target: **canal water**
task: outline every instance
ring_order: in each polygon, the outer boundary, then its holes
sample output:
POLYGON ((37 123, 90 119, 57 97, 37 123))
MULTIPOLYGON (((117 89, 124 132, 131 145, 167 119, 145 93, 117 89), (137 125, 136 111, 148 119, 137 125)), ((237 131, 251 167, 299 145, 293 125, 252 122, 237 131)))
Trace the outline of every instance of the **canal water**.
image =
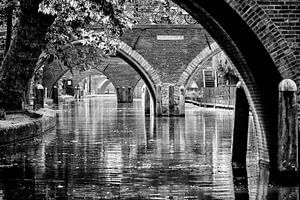
POLYGON ((24 142, 0 147, 0 200, 18 199, 92 199, 203 199, 296 199, 300 196, 297 187, 285 187, 273 186, 268 183, 268 171, 250 164, 247 171, 247 177, 233 177, 233 172, 230 160, 231 156, 231 133, 233 126, 233 110, 218 110, 210 108, 201 108, 186 104, 186 117, 156 117, 144 116, 141 101, 137 100, 132 104, 117 104, 115 97, 102 97, 88 98, 76 101, 72 100, 66 101, 58 106, 57 128, 38 137, 24 142))

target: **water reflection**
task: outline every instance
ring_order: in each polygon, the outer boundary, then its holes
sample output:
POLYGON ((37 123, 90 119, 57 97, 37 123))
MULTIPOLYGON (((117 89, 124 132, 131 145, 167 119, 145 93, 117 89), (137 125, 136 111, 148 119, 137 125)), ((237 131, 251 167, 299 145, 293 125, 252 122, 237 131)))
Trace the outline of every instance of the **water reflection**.
POLYGON ((117 104, 115 98, 108 97, 104 98, 92 98, 74 102, 70 101, 59 106, 58 128, 32 141, 1 147, 0 154, 0 199, 244 199, 245 195, 251 199, 283 199, 289 196, 293 199, 297 199, 298 192, 297 188, 268 188, 268 170, 254 165, 248 167, 248 187, 238 188, 234 187, 231 163, 231 147, 232 111, 208 109, 201 109, 188 106, 186 118, 172 117, 166 117, 156 118, 144 116, 140 100, 130 105, 117 104))

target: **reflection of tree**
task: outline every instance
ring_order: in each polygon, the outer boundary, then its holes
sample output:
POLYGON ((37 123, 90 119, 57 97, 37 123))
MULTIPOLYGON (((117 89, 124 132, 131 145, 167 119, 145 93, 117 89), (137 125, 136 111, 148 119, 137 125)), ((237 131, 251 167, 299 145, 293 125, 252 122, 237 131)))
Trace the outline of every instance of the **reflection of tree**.
POLYGON ((33 168, 26 168, 15 166, 14 167, 5 169, 3 173, 4 174, 0 173, 3 180, 2 180, 4 184, 2 184, 4 199, 14 199, 23 200, 35 199, 35 185, 33 168), (28 174, 27 174, 26 178, 22 179, 21 180, 19 176, 23 171, 27 171, 28 174))
POLYGON ((14 199, 23 200, 35 199, 37 198, 36 189, 39 176, 43 171, 44 166, 43 157, 43 153, 44 143, 41 143, 44 137, 38 137, 30 140, 11 145, 4 146, 0 147, 0 166, 6 166, 4 167, 0 167, 0 199, 14 199))

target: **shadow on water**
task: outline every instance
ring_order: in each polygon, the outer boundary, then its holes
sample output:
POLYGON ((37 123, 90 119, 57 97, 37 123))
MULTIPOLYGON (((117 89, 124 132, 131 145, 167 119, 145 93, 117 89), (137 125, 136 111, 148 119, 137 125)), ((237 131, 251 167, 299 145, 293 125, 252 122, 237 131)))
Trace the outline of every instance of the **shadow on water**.
MULTIPOLYGON (((91 98, 78 101, 69 101, 59 105, 58 125, 56 129, 38 138, 21 143, 0 147, 0 199, 144 199, 259 199, 297 199, 300 191, 295 187, 270 186, 268 182, 268 169, 249 163, 242 173, 238 173, 231 167, 231 147, 233 118, 232 111, 208 109, 187 106, 186 117, 160 117, 144 116, 141 101, 136 101, 130 105, 116 103, 116 99, 107 98, 91 98)), ((256 148, 249 145, 249 150, 256 148)))

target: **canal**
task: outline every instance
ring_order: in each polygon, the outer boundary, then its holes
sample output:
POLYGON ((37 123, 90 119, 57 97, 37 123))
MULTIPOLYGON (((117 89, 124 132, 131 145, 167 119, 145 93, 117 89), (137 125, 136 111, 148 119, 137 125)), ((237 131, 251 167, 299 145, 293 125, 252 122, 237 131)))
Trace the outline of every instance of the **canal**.
MULTIPOLYGON (((136 99, 133 104, 117 104, 115 97, 103 96, 74 101, 68 100, 58 106, 57 128, 38 137, 24 142, 0 147, 0 200, 17 199, 137 199, 297 199, 299 195, 298 187, 275 186, 268 183, 268 170, 250 164, 247 169, 247 177, 234 177, 230 159, 233 121, 233 111, 208 108, 201 108, 186 104, 186 117, 156 117, 144 116, 141 101, 136 99)), ((255 145, 249 144, 249 150, 255 149, 255 145)), ((250 144, 253 139, 249 138, 250 144)))

